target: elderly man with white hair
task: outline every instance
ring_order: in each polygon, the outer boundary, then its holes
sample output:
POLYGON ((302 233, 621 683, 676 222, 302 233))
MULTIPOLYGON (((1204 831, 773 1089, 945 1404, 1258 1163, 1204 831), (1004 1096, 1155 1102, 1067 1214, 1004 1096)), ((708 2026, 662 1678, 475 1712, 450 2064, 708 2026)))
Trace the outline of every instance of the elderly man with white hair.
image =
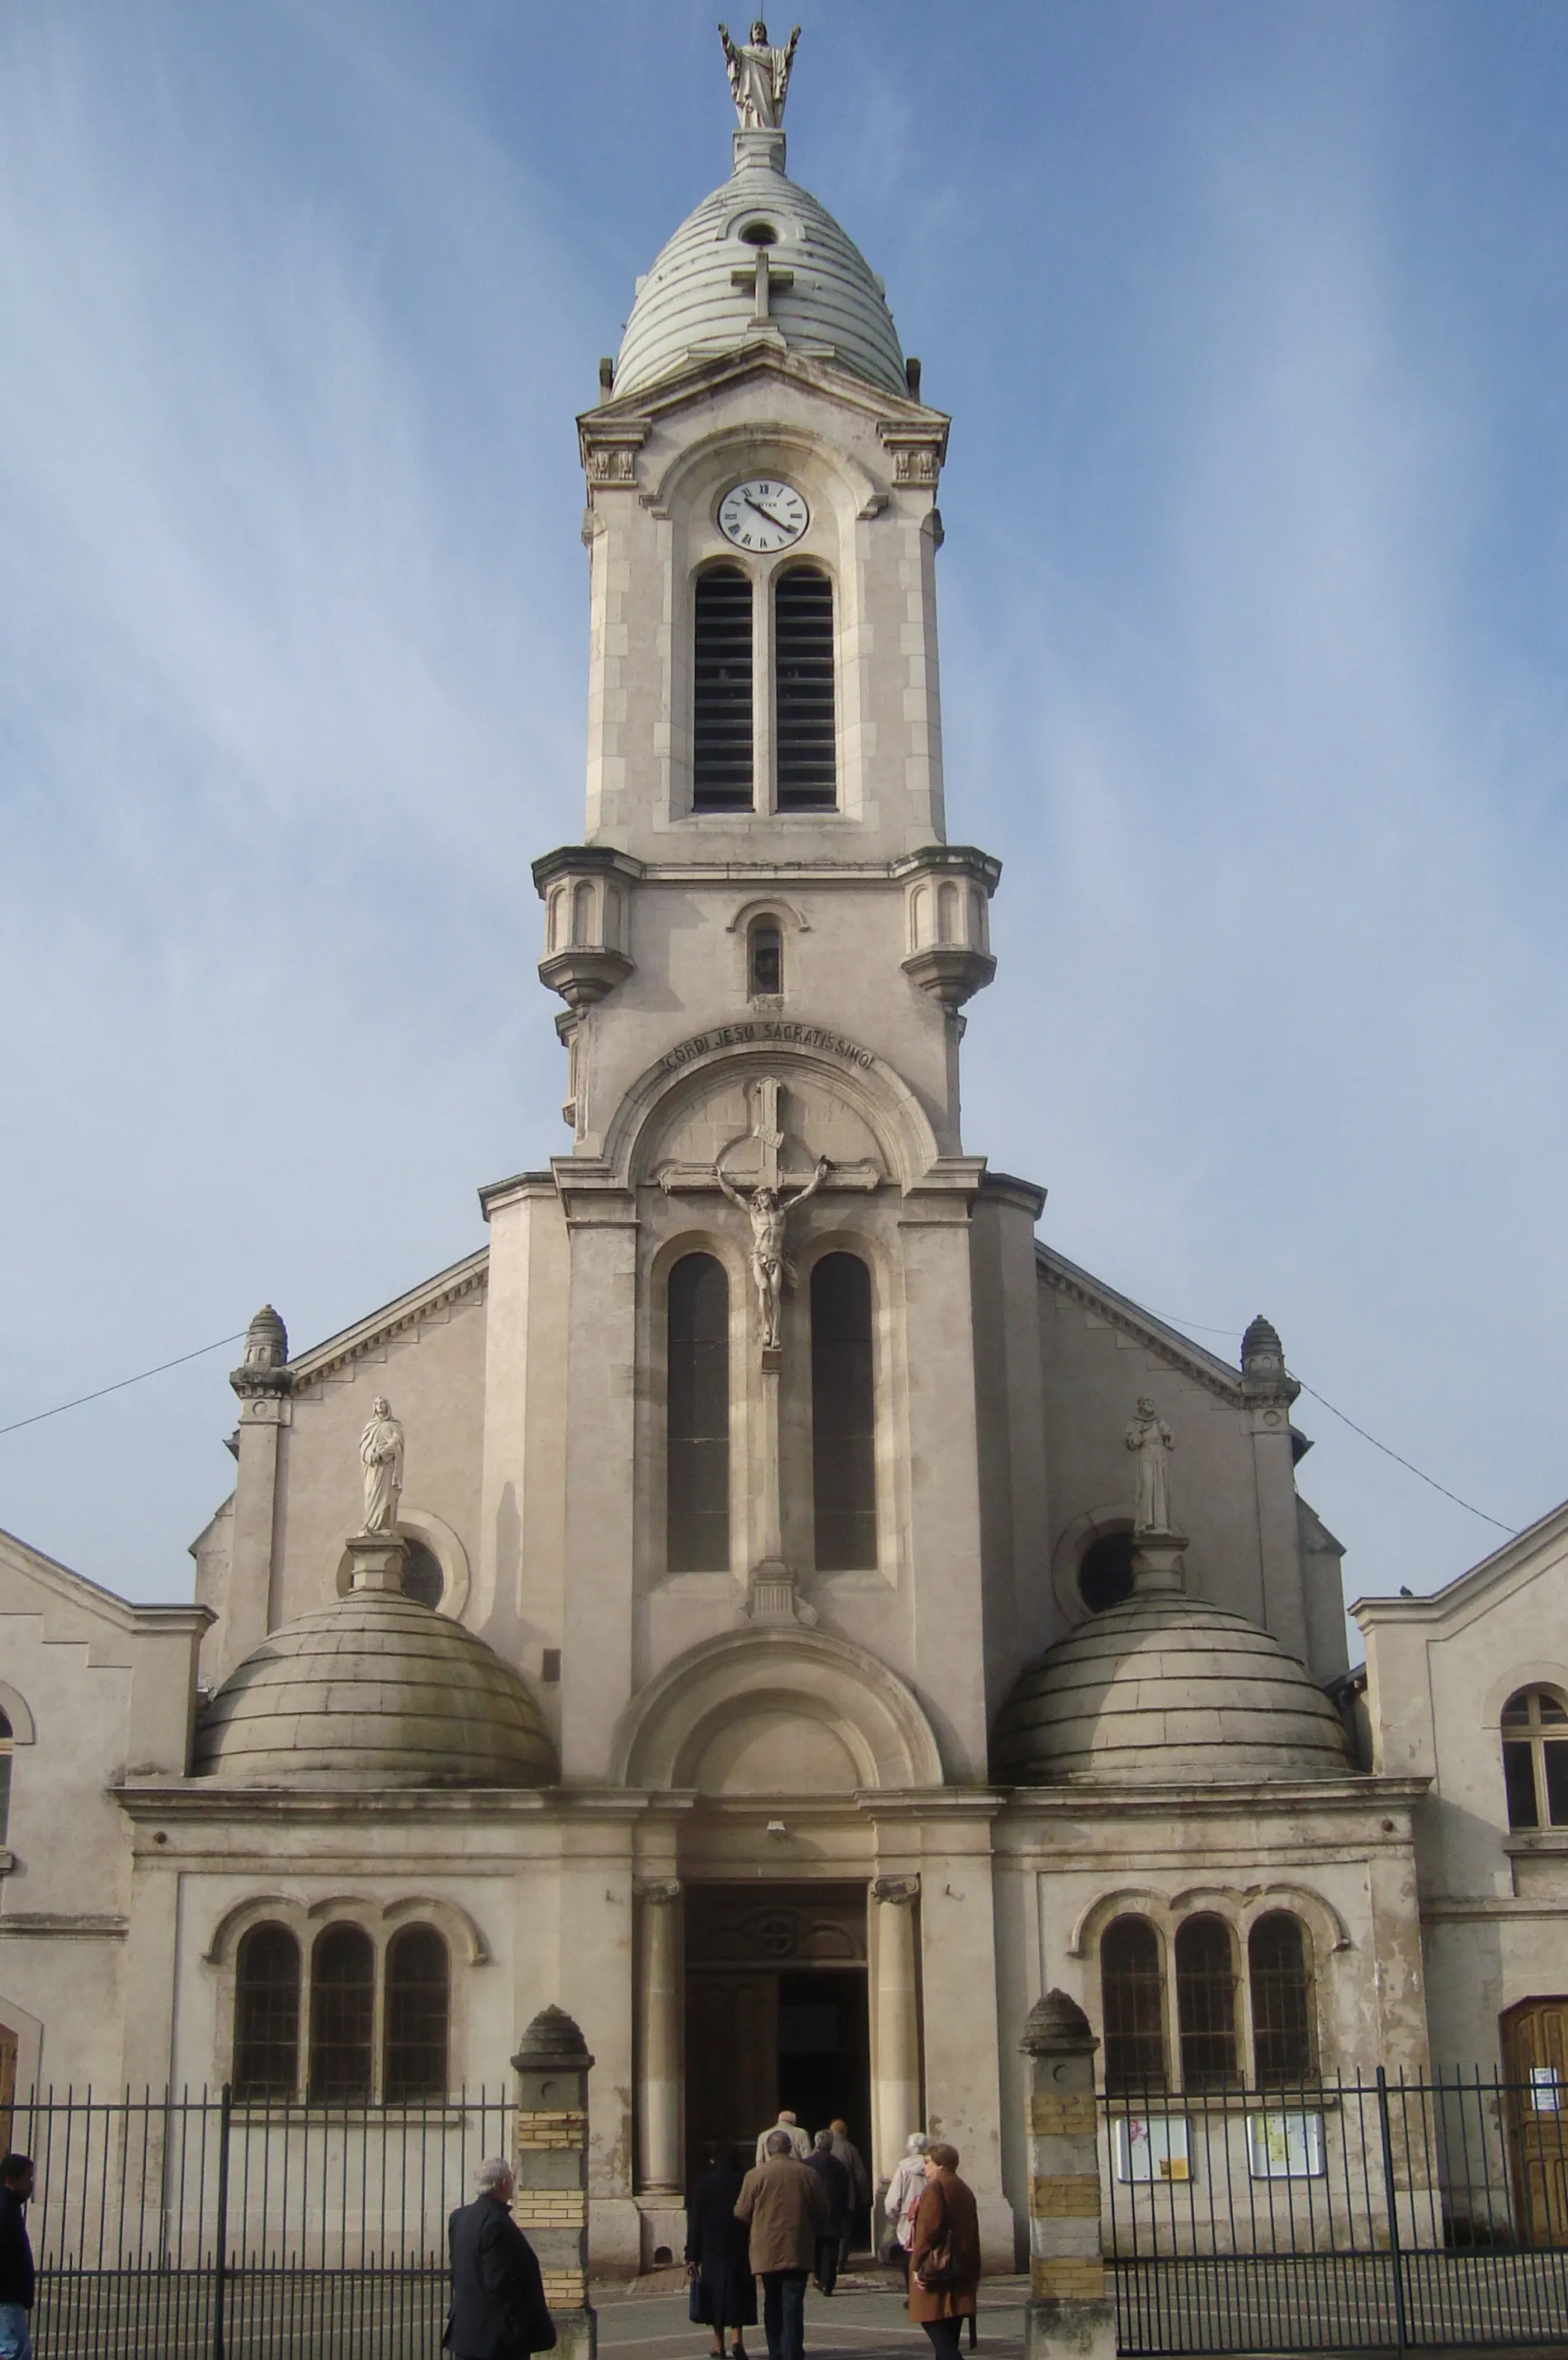
POLYGON ((926 2182, 924 2158, 931 2143, 927 2135, 919 2131, 909 2134, 904 2155, 898 2159, 887 2191, 884 2204, 890 2234, 889 2244, 883 2248, 883 2259, 899 2264, 906 2285, 909 2278, 909 2258, 913 2240, 915 2218, 926 2182))
POLYGON ((528 2360, 528 2355, 555 2348, 557 2333, 544 2300, 539 2265, 528 2242, 510 2215, 515 2177, 506 2158, 491 2158, 479 2164, 474 2177, 478 2193, 474 2202, 452 2211, 449 2223, 452 2300, 443 2343, 456 2360, 528 2360))

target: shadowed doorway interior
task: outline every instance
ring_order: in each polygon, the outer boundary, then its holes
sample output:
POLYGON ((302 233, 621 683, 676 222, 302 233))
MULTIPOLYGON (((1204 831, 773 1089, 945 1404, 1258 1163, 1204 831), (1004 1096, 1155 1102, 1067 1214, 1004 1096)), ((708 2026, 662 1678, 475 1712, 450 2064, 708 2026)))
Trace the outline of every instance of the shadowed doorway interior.
POLYGON ((708 2141, 723 2140, 744 2149, 747 2164, 758 2133, 786 2107, 812 2133, 842 2116, 862 2157, 870 2157, 870 2085, 866 1954, 866 1888, 863 1885, 689 1885, 686 1894, 685 2070, 688 2186, 708 2141))

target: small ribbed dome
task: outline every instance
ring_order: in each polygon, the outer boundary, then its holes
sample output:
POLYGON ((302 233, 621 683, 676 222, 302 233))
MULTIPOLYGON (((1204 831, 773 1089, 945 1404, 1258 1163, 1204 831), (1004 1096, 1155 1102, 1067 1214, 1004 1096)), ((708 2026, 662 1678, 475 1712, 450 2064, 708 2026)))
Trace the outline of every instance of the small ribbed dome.
POLYGON ((774 274, 769 317, 789 350, 835 360, 887 390, 906 392, 901 347, 879 283, 847 235, 812 196, 789 180, 781 168, 782 134, 737 134, 735 172, 681 224, 640 283, 616 361, 613 389, 617 398, 652 385, 693 360, 743 346, 754 325, 753 274, 759 246, 768 247, 774 274), (789 287, 778 282, 785 270, 792 275, 789 287))
POLYGON ((1092 1779, 1135 1785, 1342 1776, 1350 1770, 1342 1726, 1325 1694, 1269 1633, 1237 1614, 1177 1592, 1138 1596, 1081 1626, 1024 1671, 998 1718, 992 1748, 992 1775, 998 1783, 1026 1785, 1092 1779))
POLYGON ((279 1628, 239 1665, 217 1692, 200 1721, 194 1749, 194 1773, 255 1786, 320 1779, 360 1786, 538 1786, 556 1780, 553 1747, 539 1710, 522 1679, 481 1640, 456 1622, 395 1591, 355 1590, 336 1602, 279 1628))

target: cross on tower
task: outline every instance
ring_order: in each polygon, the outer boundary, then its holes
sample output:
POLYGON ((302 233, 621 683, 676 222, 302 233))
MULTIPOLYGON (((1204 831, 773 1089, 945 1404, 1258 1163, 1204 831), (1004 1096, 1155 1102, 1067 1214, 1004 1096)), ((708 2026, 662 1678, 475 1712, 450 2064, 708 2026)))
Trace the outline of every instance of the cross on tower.
POLYGON ((769 248, 758 247, 754 267, 738 267, 732 271, 732 284, 739 290, 754 290, 753 324, 768 324, 771 320, 770 300, 773 290, 786 291, 793 286, 793 272, 788 268, 773 267, 769 248))
POLYGON ((781 1084, 776 1077, 765 1076, 753 1085, 754 1119, 751 1134, 758 1142, 758 1180, 760 1185, 778 1190, 781 1184, 780 1152, 785 1140, 780 1121, 781 1084))

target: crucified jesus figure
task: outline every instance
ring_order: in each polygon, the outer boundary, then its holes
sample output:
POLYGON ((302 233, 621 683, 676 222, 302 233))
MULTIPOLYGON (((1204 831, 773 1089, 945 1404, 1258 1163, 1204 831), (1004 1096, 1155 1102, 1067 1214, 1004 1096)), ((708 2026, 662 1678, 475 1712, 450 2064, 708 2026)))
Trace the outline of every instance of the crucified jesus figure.
POLYGON ((821 1157, 810 1182, 788 1197, 773 1186, 762 1183, 746 1189, 735 1187, 717 1164, 713 1167, 714 1176, 726 1196, 747 1214, 752 1231, 750 1267, 760 1309, 765 1349, 779 1347, 782 1294, 795 1274, 785 1251, 788 1215, 820 1188, 832 1168, 827 1158, 821 1157))

